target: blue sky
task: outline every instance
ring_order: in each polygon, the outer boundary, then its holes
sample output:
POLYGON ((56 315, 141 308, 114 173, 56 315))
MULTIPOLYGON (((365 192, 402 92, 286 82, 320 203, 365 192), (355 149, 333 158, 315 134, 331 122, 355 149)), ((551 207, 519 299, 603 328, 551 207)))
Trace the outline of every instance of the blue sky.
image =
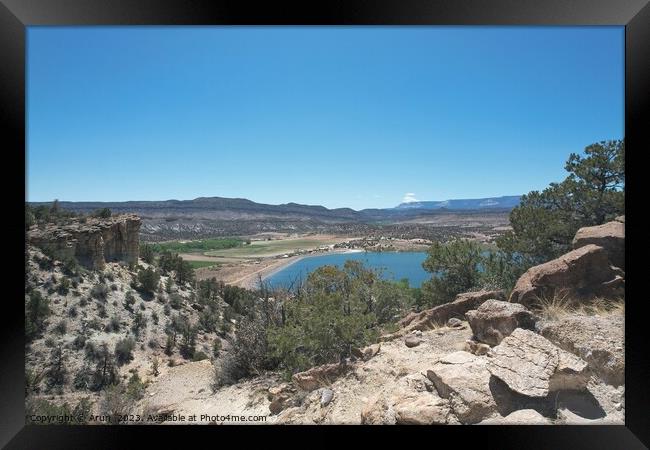
POLYGON ((436 200, 522 194, 565 178, 564 163, 569 154, 600 140, 624 137, 624 27, 73 27, 29 27, 28 34, 27 93, 28 98, 27 191, 28 201, 104 201, 190 199, 203 196, 239 197, 272 204, 291 202, 358 209, 395 206, 405 199, 436 200))

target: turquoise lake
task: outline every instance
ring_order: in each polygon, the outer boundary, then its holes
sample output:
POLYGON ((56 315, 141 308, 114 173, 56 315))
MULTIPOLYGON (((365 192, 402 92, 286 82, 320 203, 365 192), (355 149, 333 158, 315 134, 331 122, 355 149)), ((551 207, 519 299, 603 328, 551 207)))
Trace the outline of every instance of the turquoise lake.
POLYGON ((379 271, 382 278, 396 281, 407 278, 411 287, 420 287, 423 282, 432 276, 421 267, 427 255, 425 252, 358 252, 356 253, 342 253, 305 257, 297 261, 264 279, 272 286, 281 287, 288 287, 296 280, 304 280, 310 272, 324 265, 334 265, 342 268, 346 260, 353 260, 362 262, 365 266, 379 271))

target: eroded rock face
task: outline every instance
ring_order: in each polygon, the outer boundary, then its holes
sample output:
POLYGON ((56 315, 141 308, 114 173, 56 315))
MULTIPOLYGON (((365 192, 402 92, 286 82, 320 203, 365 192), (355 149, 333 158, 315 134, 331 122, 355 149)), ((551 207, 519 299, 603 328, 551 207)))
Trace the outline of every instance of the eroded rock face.
POLYGON ((481 342, 491 345, 497 345, 507 336, 517 328, 534 329, 535 323, 535 318, 522 304, 508 302, 490 299, 481 304, 476 310, 470 310, 465 314, 476 339, 481 342))
POLYGON ((69 257, 75 257, 80 264, 90 269, 102 269, 107 261, 123 261, 127 263, 137 263, 139 255, 139 232, 142 220, 136 215, 120 215, 108 218, 87 218, 86 223, 75 222, 65 225, 48 224, 44 228, 32 227, 28 232, 28 239, 29 243, 46 251, 54 253, 59 260, 69 257))
POLYGON ((517 328, 497 346, 492 349, 487 360, 487 369, 492 375, 501 380, 513 391, 529 397, 546 397, 551 391, 568 390, 585 390, 590 376, 587 363, 576 356, 557 347, 545 338, 531 331, 517 328))
POLYGON ((431 329, 438 325, 447 323, 452 318, 462 318, 468 310, 475 309, 484 302, 489 299, 505 300, 505 294, 502 290, 492 291, 481 290, 481 291, 459 294, 453 302, 448 303, 417 313, 412 312, 397 323, 403 328, 391 336, 392 338, 405 335, 416 330, 423 331, 431 329))
POLYGON ((598 296, 606 298, 618 298, 624 294, 624 283, 621 270, 611 266, 605 249, 591 243, 548 262, 531 268, 522 275, 517 282, 508 301, 522 304, 529 308, 535 305, 540 298, 550 298, 556 294, 563 293, 575 299, 582 299, 598 296))
POLYGON ((453 413, 461 423, 471 424, 477 423, 490 416, 495 412, 497 407, 490 388, 490 373, 487 369, 487 358, 474 355, 464 351, 458 351, 445 356, 435 363, 431 369, 427 371, 427 376, 433 383, 440 397, 448 400, 453 413))
POLYGON ((327 364, 312 368, 304 372, 294 374, 292 378, 294 384, 299 388, 306 391, 312 391, 322 386, 326 386, 332 383, 334 380, 353 368, 349 365, 339 364, 327 364))
POLYGON ((621 222, 617 220, 596 226, 580 228, 573 239, 573 248, 577 249, 590 244, 594 244, 605 249, 609 257, 611 263, 616 267, 625 268, 625 232, 624 215, 621 222))
POLYGON ((538 327, 540 334, 559 347, 578 356, 586 361, 594 373, 607 383, 616 386, 622 385, 624 381, 625 354, 624 349, 624 315, 592 316, 575 314, 557 320, 539 323, 538 327))

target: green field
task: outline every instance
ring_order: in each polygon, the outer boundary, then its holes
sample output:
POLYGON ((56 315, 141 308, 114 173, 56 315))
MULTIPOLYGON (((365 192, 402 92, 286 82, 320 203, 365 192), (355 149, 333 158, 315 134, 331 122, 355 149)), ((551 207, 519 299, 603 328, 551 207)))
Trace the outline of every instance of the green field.
POLYGON ((203 253, 207 256, 223 257, 242 258, 249 258, 275 256, 298 250, 309 250, 336 243, 342 240, 339 238, 328 238, 287 239, 264 241, 253 241, 251 244, 235 248, 209 251, 203 253))
POLYGON ((176 241, 148 244, 152 247, 153 251, 159 253, 166 250, 168 251, 180 253, 192 253, 235 248, 240 247, 244 245, 244 241, 237 238, 215 238, 213 239, 207 239, 192 241, 188 241, 184 242, 176 241))
POLYGON ((212 261, 189 261, 187 262, 191 265, 193 269, 204 268, 204 267, 217 266, 220 264, 212 261))

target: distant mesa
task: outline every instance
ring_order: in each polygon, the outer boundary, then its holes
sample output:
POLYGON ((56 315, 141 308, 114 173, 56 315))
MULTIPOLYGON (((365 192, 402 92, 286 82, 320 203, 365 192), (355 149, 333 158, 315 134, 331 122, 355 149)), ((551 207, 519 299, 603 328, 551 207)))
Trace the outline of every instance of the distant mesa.
POLYGON ((453 199, 441 201, 421 201, 402 203, 395 208, 401 210, 415 209, 428 210, 437 210, 441 209, 454 210, 469 210, 492 209, 511 209, 519 205, 521 196, 505 196, 489 198, 473 199, 453 199))

